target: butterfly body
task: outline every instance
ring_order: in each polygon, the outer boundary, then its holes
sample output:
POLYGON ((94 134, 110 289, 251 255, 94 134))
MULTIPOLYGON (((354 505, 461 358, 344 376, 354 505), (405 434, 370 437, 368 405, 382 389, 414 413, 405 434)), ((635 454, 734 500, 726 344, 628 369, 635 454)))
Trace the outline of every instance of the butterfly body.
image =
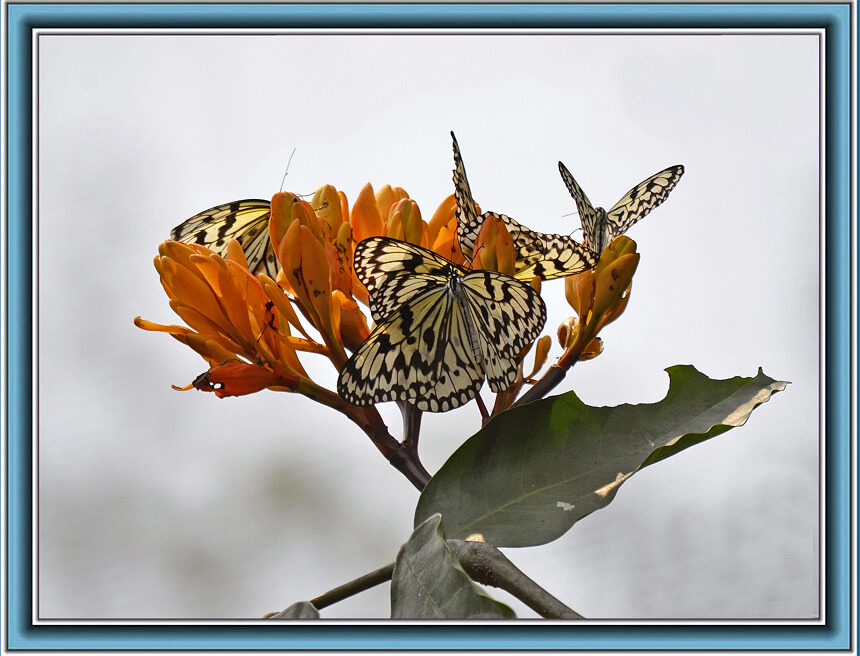
POLYGON ((584 233, 586 245, 599 254, 616 237, 624 233, 634 224, 663 202, 680 179, 684 172, 684 167, 680 165, 671 166, 651 176, 631 189, 608 211, 600 207, 594 208, 582 189, 562 162, 558 162, 559 171, 567 187, 577 206, 584 233))
POLYGON ((597 261, 597 254, 568 236, 533 231, 504 214, 489 211, 479 215, 472 196, 456 137, 452 133, 455 167, 453 175, 457 205, 457 225, 458 239, 464 256, 471 260, 474 254, 475 243, 481 226, 488 216, 492 216, 505 225, 514 243, 516 257, 514 275, 517 279, 529 281, 536 276, 549 279, 572 275, 593 267, 597 261))
POLYGON ((458 407, 475 398, 485 378, 494 391, 505 391, 515 379, 519 352, 538 336, 546 320, 546 308, 538 293, 529 286, 507 275, 492 271, 469 271, 426 249, 385 237, 372 237, 361 242, 355 250, 355 272, 369 291, 371 312, 376 322, 374 330, 341 370, 338 381, 338 393, 351 404, 363 406, 386 401, 408 401, 423 411, 440 412, 458 407))

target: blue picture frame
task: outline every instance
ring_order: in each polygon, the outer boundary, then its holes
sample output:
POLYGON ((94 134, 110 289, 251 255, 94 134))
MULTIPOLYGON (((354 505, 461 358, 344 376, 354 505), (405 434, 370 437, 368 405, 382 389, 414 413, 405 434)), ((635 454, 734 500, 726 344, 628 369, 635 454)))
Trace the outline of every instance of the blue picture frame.
POLYGON ((851 106, 856 61, 852 61, 852 2, 817 4, 241 4, 6 4, 6 191, 7 304, 6 381, 7 603, 6 608, 7 646, 10 650, 239 649, 363 650, 511 649, 550 650, 690 649, 849 650, 855 613, 851 600, 856 573, 851 557, 854 501, 851 484, 854 468, 850 410, 855 388, 851 376, 853 283, 850 264, 854 242, 851 183, 856 173, 851 146, 854 139, 851 106), (825 268, 826 346, 824 357, 827 392, 824 410, 826 425, 826 508, 823 595, 825 623, 789 625, 731 624, 709 625, 681 624, 635 625, 528 622, 499 625, 376 623, 354 624, 265 622, 249 625, 230 625, 206 622, 179 625, 95 623, 76 626, 36 624, 32 621, 32 434, 33 380, 32 173, 32 44, 34 29, 49 28, 463 28, 629 28, 652 29, 715 28, 787 29, 814 28, 824 31, 825 89, 825 268))

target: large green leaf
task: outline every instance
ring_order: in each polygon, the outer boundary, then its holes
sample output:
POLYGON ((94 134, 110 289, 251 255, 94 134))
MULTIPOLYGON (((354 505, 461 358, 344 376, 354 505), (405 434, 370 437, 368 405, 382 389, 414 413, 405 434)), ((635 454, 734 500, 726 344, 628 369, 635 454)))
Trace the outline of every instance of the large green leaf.
POLYGON ((552 541, 567 532, 577 520, 609 504, 622 483, 637 470, 744 423, 754 408, 788 385, 760 373, 754 378, 710 379, 691 366, 679 365, 667 369, 671 383, 666 397, 657 403, 611 407, 588 407, 572 392, 530 403, 497 416, 453 454, 423 490, 415 514, 416 527, 434 513, 442 514, 449 537, 461 539, 478 532, 493 546, 533 546, 552 541))
POLYGON ((511 618, 516 616, 509 607, 491 598, 469 578, 447 544, 439 515, 433 515, 416 528, 409 540, 401 549, 396 559, 391 582, 392 618, 426 619, 453 618, 511 618))

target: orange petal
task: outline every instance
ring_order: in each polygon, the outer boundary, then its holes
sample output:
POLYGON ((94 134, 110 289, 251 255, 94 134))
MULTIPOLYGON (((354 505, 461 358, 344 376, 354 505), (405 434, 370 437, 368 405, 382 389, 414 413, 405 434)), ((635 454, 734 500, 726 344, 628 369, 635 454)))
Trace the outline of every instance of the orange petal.
POLYGON ((311 205, 315 210, 316 215, 324 228, 326 239, 330 242, 334 240, 343 222, 343 217, 341 213, 341 200, 336 189, 331 185, 325 185, 317 190, 311 200, 311 205))
POLYGON ((193 383, 195 388, 202 391, 214 392, 220 398, 250 394, 275 385, 282 387, 295 388, 298 384, 299 376, 288 376, 276 374, 265 367, 234 360, 214 367, 197 378, 193 383))
POLYGON ((453 194, 442 201, 431 218, 427 228, 427 233, 428 243, 432 245, 435 243, 441 229, 450 223, 452 219, 456 220, 456 201, 453 194))
POLYGON ((357 243, 371 236, 378 236, 383 234, 383 223, 371 184, 367 183, 359 193, 353 206, 350 218, 354 238, 357 243))

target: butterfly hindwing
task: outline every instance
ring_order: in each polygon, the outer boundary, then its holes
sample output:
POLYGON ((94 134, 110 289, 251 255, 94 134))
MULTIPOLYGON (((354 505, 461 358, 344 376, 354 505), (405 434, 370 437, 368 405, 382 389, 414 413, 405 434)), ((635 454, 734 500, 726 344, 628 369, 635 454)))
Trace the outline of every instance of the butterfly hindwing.
POLYGON ((505 391, 516 376, 516 357, 523 348, 537 337, 545 322, 546 309, 538 293, 529 286, 504 274, 488 271, 468 272, 429 250, 385 237, 373 237, 360 243, 356 249, 355 270, 367 287, 377 326, 342 368, 338 381, 338 393, 351 404, 366 405, 393 400, 409 401, 422 410, 434 412, 450 410, 466 403, 476 396, 486 375, 493 391, 505 391))
POLYGON ((471 260, 480 227, 488 216, 493 216, 505 225, 514 243, 516 258, 514 276, 521 280, 529 280, 537 275, 544 279, 550 279, 571 275, 593 267, 598 257, 587 248, 568 236, 535 232, 506 215, 489 211, 478 216, 457 142, 452 131, 455 166, 454 173, 455 197, 457 202, 458 238, 463 255, 471 260))
POLYGON ((476 271, 464 277, 464 284, 470 301, 467 306, 472 314, 471 322, 474 326, 483 358, 488 382, 493 391, 502 392, 508 389, 516 375, 516 356, 538 336, 546 320, 546 308, 538 293, 527 284, 511 285, 509 276, 491 271, 476 271))
POLYGON ((265 273, 275 279, 279 267, 270 240, 268 228, 270 213, 270 202, 258 199, 246 199, 216 206, 199 213, 185 221, 171 231, 171 239, 185 243, 193 243, 200 244, 223 256, 226 252, 228 242, 235 238, 243 248, 250 269, 254 274, 265 273))

